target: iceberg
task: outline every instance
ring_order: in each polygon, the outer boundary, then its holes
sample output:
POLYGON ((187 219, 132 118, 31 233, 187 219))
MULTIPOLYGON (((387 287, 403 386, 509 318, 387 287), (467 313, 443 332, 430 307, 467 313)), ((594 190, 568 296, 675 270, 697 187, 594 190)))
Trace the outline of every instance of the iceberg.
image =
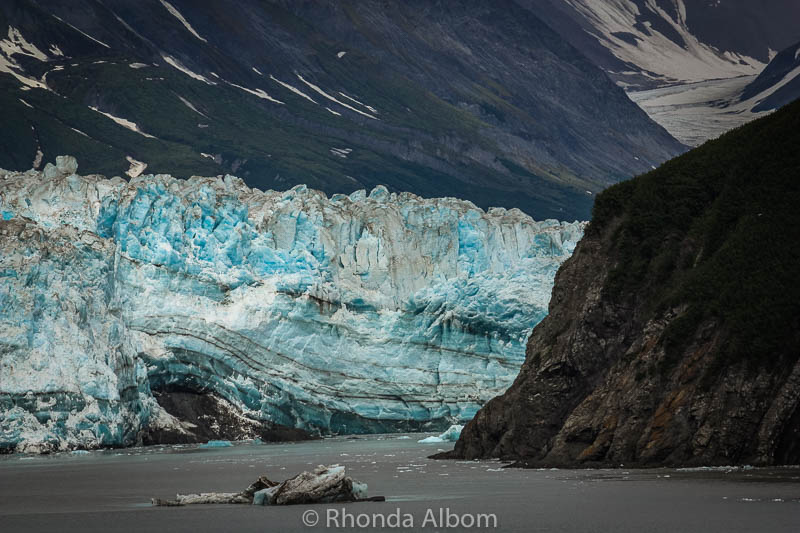
POLYGON ((433 443, 456 442, 458 439, 464 427, 463 425, 451 425, 446 431, 438 436, 430 436, 417 441, 420 443, 433 443))
POLYGON ((180 506, 196 504, 238 504, 269 505, 294 505, 298 504, 385 501, 385 497, 381 496, 367 497, 368 485, 360 482, 345 474, 345 466, 337 465, 320 465, 312 471, 305 471, 281 482, 275 482, 263 475, 241 492, 219 492, 192 494, 177 494, 174 500, 151 498, 153 506, 180 506))
POLYGON ((233 446, 232 442, 225 440, 210 440, 205 443, 200 445, 199 448, 218 448, 229 447, 233 446))
POLYGON ((147 428, 167 418, 152 395, 159 390, 187 390, 218 395, 248 417, 322 434, 438 430, 469 420, 481 405, 509 387, 524 359, 525 344, 532 327, 546 315, 555 272, 583 234, 583 222, 535 221, 517 209, 480 209, 469 202, 451 198, 426 199, 382 188, 329 197, 301 185, 284 192, 252 189, 235 176, 178 178, 158 173, 126 179, 78 174, 75 158, 63 156, 40 171, 0 172, 0 381, 0 449, 32 452, 135 444, 147 428))

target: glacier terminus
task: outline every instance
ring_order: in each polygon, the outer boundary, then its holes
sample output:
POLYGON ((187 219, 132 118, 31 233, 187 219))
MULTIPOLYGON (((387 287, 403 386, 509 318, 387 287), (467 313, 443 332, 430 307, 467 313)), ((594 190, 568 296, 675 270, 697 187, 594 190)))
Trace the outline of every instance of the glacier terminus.
POLYGON ((0 449, 28 452, 135 445, 147 429, 175 422, 157 403, 154 391, 176 389, 214 394, 234 406, 242 416, 322 434, 438 430, 469 420, 483 403, 507 389, 520 369, 530 330, 546 315, 555 272, 572 252, 584 229, 583 222, 536 221, 517 209, 483 209, 454 198, 427 199, 379 188, 331 197, 301 185, 284 192, 252 190, 236 177, 193 177, 185 181, 162 174, 125 179, 78 175, 76 159, 64 156, 40 171, 0 171, 0 449))

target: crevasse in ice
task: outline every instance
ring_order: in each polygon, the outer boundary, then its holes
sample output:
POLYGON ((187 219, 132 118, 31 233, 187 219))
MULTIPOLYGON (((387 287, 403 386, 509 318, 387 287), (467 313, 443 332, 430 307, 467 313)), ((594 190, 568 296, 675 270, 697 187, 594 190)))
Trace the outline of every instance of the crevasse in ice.
POLYGON ((408 193, 390 193, 383 187, 330 197, 300 185, 284 192, 251 190, 238 177, 177 179, 167 175, 144 175, 131 180, 77 175, 75 159, 64 156, 41 172, 0 172, 0 446, 30 451, 129 444, 159 416, 152 390, 174 388, 215 392, 242 410, 247 416, 320 432, 350 433, 444 428, 471 418, 480 405, 509 386, 523 361, 525 342, 533 326, 545 316, 555 272, 572 251, 583 230, 583 223, 537 222, 518 210, 482 209, 454 198, 424 199, 408 193))

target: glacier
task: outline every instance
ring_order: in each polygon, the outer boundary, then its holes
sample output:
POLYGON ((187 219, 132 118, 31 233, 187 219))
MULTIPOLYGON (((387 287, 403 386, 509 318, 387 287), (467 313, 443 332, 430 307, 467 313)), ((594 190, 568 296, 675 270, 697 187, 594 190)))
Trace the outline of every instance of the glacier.
POLYGON ((330 197, 301 185, 284 192, 252 189, 236 176, 177 178, 162 174, 141 175, 129 180, 77 174, 77 161, 62 155, 41 171, 0 171, 0 449, 33 452, 137 444, 144 431, 166 419, 152 392, 171 388, 214 393, 251 418, 304 429, 318 434, 437 430, 469 420, 483 403, 505 390, 517 375, 531 329, 546 315, 555 272, 570 255, 584 230, 584 222, 535 221, 519 210, 494 208, 485 212, 469 202, 451 198, 426 199, 380 187, 330 197))

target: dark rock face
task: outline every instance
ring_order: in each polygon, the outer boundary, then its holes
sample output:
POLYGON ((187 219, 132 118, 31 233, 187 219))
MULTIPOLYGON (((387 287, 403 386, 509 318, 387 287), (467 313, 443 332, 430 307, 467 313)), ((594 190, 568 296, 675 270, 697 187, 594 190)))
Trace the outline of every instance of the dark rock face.
POLYGON ((531 466, 626 465, 788 464, 800 462, 800 340, 797 269, 800 257, 793 244, 800 238, 799 185, 800 102, 793 103, 770 116, 736 130, 662 166, 658 170, 612 188, 598 197, 592 222, 574 254, 558 271, 548 316, 535 328, 528 343, 526 362, 510 390, 486 404, 463 431, 454 451, 439 457, 479 458, 498 457, 531 466), (784 232, 786 251, 769 236, 784 232))
POLYGON ((312 437, 306 431, 270 423, 245 417, 227 401, 211 393, 200 393, 192 391, 163 391, 154 392, 154 396, 161 406, 180 423, 172 426, 153 427, 142 437, 143 445, 197 443, 212 440, 244 440, 257 438, 269 442, 307 440, 312 437))

